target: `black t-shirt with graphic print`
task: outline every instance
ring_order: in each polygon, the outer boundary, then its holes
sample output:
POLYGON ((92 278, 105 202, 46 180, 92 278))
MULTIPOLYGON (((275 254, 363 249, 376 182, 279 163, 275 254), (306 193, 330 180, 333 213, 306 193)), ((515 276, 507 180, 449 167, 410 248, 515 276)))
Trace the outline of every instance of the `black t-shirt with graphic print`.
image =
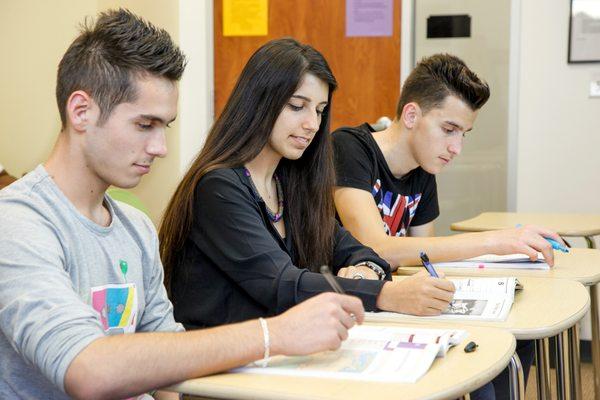
POLYGON ((333 133, 334 154, 337 178, 337 186, 355 188, 365 190, 372 194, 379 210, 387 234, 391 236, 406 236, 409 226, 418 226, 433 221, 439 214, 439 209, 435 176, 418 167, 399 179, 393 176, 383 155, 372 134, 373 130, 368 123, 355 127, 344 127, 337 130, 333 133))

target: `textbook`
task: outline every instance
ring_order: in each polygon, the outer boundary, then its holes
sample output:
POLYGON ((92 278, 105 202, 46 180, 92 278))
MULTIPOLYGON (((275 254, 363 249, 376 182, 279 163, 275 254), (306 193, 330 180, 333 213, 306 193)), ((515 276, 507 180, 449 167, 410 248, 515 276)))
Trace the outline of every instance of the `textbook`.
POLYGON ((488 254, 459 261, 450 262, 434 263, 434 267, 439 268, 481 268, 504 269, 526 269, 547 270, 551 269, 545 261, 542 254, 538 253, 537 260, 531 261, 527 255, 523 254, 498 255, 488 254))
POLYGON ((232 372, 260 374, 281 375, 388 382, 414 383, 427 372, 436 357, 444 357, 449 348, 462 342, 468 336, 465 330, 443 329, 426 329, 398 327, 361 326, 353 327, 349 332, 349 336, 337 351, 328 351, 306 356, 276 356, 271 358, 267 367, 257 367, 253 364, 232 370, 232 372))
MULTIPOLYGON (((454 297, 445 311, 440 316, 426 317, 417 317, 419 318, 437 320, 467 320, 490 321, 505 321, 514 301, 515 291, 523 288, 515 277, 504 277, 502 278, 480 278, 448 279, 455 284, 456 290, 454 297)), ((367 312, 364 319, 369 322, 401 322, 414 317, 392 312, 367 312)))

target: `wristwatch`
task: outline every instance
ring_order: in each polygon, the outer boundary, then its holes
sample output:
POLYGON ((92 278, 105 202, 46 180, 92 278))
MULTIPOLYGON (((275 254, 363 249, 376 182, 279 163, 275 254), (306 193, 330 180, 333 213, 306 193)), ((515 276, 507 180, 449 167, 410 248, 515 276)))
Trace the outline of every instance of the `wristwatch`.
POLYGON ((354 266, 365 266, 369 268, 375 272, 380 280, 384 280, 386 276, 386 274, 383 268, 377 264, 371 261, 363 261, 359 263, 354 266))

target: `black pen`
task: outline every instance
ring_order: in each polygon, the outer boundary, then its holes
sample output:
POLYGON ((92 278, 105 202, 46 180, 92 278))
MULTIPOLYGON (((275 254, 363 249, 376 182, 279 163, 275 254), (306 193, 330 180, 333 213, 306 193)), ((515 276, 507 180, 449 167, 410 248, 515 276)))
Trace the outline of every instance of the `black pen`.
POLYGON ((335 292, 339 294, 345 294, 345 292, 335 279, 332 273, 327 265, 323 265, 319 268, 321 273, 325 278, 328 283, 335 292))
MULTIPOLYGON (((327 265, 323 265, 320 267, 320 271, 328 283, 335 292, 339 294, 345 294, 345 292, 335 279, 332 273, 327 265)), ((356 321, 356 317, 353 313, 349 313, 350 317, 355 321, 356 321)))

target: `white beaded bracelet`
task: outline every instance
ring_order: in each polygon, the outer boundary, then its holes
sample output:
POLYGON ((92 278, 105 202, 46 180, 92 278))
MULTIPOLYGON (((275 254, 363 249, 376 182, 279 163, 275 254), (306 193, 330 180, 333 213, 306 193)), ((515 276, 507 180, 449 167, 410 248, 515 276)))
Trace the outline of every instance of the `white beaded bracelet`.
POLYGON ((263 318, 258 318, 262 329, 264 342, 264 355, 263 359, 256 362, 257 365, 264 368, 267 367, 270 357, 270 339, 268 327, 266 320, 263 318))

